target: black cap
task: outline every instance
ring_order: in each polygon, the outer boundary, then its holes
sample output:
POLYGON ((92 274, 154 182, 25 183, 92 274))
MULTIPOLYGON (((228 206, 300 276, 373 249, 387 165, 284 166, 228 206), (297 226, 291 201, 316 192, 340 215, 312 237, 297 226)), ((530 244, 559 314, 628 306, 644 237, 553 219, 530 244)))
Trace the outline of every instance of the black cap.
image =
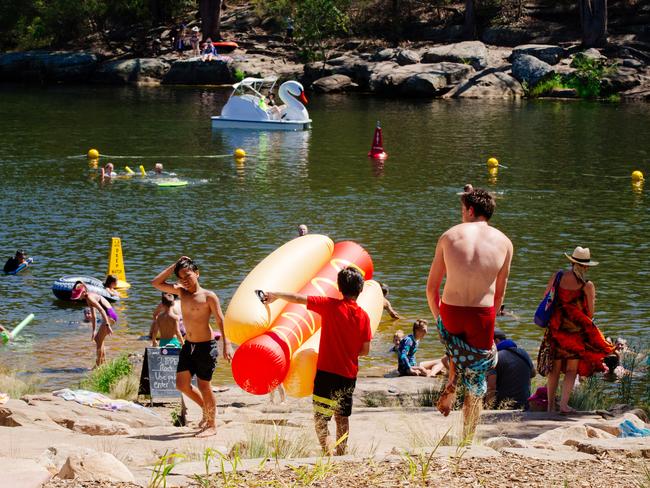
POLYGON ((494 331, 494 339, 505 340, 507 339, 505 332, 498 328, 495 328, 494 331))

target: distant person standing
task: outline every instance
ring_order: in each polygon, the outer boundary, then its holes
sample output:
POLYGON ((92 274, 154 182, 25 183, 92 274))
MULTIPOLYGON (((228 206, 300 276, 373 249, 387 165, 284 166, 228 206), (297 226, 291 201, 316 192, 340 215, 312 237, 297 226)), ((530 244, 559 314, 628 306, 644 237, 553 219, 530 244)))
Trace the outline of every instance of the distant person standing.
POLYGON ((308 234, 309 230, 306 224, 300 224, 297 229, 298 229, 298 236, 303 236, 308 234))
POLYGON ((223 336, 223 356, 229 363, 232 359, 232 348, 223 331, 223 315, 218 297, 214 292, 202 288, 199 283, 199 268, 188 256, 182 256, 153 279, 152 285, 163 292, 180 295, 182 313, 187 334, 185 342, 180 352, 176 378, 176 388, 202 407, 203 417, 199 425, 201 429, 196 437, 206 437, 216 435, 216 402, 210 383, 216 366, 217 356, 217 342, 210 324, 210 316, 214 317, 223 336), (179 280, 174 284, 165 281, 173 272, 179 280), (198 377, 198 390, 191 384, 193 374, 198 377))
POLYGON ((464 427, 464 437, 472 438, 479 420, 482 398, 487 392, 487 372, 496 366, 497 353, 493 338, 496 315, 504 299, 513 252, 513 245, 506 235, 488 224, 495 209, 494 197, 488 192, 478 188, 461 195, 461 223, 444 232, 438 241, 426 288, 428 303, 434 318, 438 323, 438 330, 449 358, 449 375, 448 382, 437 404, 437 409, 447 417, 455 403, 457 374, 461 375, 466 391, 463 409, 464 427), (440 288, 445 275, 444 291, 440 297, 440 288))
POLYGON ((288 15, 285 19, 286 27, 286 31, 285 42, 293 42, 294 30, 294 22, 292 17, 288 15))
POLYGON ((497 407, 506 406, 510 409, 528 409, 528 399, 531 395, 531 379, 536 376, 536 370, 528 353, 513 341, 507 338, 506 334, 500 329, 494 329, 494 340, 498 353, 498 361, 496 367, 489 372, 487 378, 488 389, 487 402, 497 407))
POLYGON ((191 29, 192 33, 190 37, 190 43, 192 51, 192 55, 195 56, 199 56, 200 54, 200 46, 199 48, 200 40, 199 31, 200 29, 196 26, 195 26, 191 29))
POLYGON ((20 265, 26 262, 27 256, 23 250, 20 249, 16 251, 15 256, 8 259, 5 264, 3 269, 5 273, 12 273, 16 271, 20 265))

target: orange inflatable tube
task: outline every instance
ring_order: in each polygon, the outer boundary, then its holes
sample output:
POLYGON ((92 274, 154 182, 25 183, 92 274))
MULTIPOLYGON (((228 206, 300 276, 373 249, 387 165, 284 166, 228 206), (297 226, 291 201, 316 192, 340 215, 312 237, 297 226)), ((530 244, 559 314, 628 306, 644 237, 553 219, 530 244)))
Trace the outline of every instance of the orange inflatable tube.
MULTIPOLYGON (((265 394, 273 390, 284 380, 295 352, 320 329, 320 315, 307 310, 305 305, 287 304, 268 331, 242 344, 237 350, 233 358, 232 369, 234 379, 241 388, 253 394, 265 394)), ((355 266, 360 270, 365 279, 371 279, 373 271, 373 265, 369 254, 359 245, 349 240, 334 245, 333 252, 329 260, 298 293, 305 295, 326 296, 340 298, 336 282, 338 272, 348 266, 355 266)), ((266 289, 273 291, 294 291, 278 289, 270 285, 266 289)), ((283 271, 288 275, 301 269, 283 271)))

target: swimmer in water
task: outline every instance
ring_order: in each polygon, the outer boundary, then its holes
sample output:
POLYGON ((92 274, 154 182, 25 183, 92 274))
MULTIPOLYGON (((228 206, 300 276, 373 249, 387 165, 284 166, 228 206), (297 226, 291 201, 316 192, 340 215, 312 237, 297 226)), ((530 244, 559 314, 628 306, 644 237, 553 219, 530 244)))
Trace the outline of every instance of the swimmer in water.
POLYGON ((154 167, 154 173, 158 175, 164 174, 163 173, 163 164, 161 163, 156 163, 154 167))
POLYGON ((301 236, 307 235, 309 231, 307 226, 304 224, 300 224, 298 227, 298 235, 301 236))
POLYGON ((108 293, 112 295, 113 296, 119 296, 119 293, 116 288, 118 280, 116 276, 111 274, 109 274, 106 278, 104 283, 104 287, 108 293))
POLYGON ((114 172, 114 165, 111 163, 107 163, 101 170, 101 176, 102 180, 103 180, 107 178, 109 179, 117 176, 117 173, 114 172))
POLYGON ((92 329, 92 340, 95 342, 97 355, 96 360, 96 367, 106 362, 105 353, 104 342, 107 336, 112 334, 113 330, 111 326, 117 323, 118 317, 115 311, 107 299, 93 292, 89 292, 85 284, 78 280, 74 285, 71 294, 71 300, 85 300, 90 309, 92 329), (102 320, 98 328, 95 310, 99 311, 102 320))

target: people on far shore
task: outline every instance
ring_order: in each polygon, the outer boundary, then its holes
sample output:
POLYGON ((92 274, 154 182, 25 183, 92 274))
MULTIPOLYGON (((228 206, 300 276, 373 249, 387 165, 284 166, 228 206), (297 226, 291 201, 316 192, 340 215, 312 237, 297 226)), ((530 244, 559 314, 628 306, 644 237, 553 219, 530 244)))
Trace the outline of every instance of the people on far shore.
POLYGON ((571 255, 565 253, 565 257, 571 262, 571 268, 553 274, 548 281, 544 296, 550 291, 553 286, 558 273, 562 273, 555 293, 556 303, 541 345, 538 366, 542 359, 542 351, 549 349, 552 357, 552 370, 547 374, 548 400, 548 411, 556 411, 556 393, 560 376, 564 372, 564 377, 559 405, 559 412, 564 414, 576 411, 568 404, 577 376, 588 377, 599 371, 605 371, 604 358, 615 350, 614 345, 607 341, 593 321, 596 291, 594 283, 586 277, 590 268, 596 266, 598 262, 592 260, 589 248, 577 246, 571 255))
POLYGON ((212 390, 211 381, 216 365, 218 352, 213 330, 210 326, 210 318, 214 317, 222 334, 223 342, 223 356, 229 363, 232 359, 233 351, 230 343, 224 334, 223 316, 219 299, 215 293, 201 287, 199 283, 199 269, 192 259, 186 256, 182 256, 153 279, 152 286, 163 292, 180 295, 182 313, 186 330, 186 339, 180 351, 176 377, 176 388, 202 407, 202 419, 199 424, 200 430, 195 436, 206 437, 216 435, 216 401, 212 390), (167 278, 173 273, 178 279, 178 283, 168 283, 167 278), (193 386, 191 380, 194 374, 198 379, 198 389, 193 386))
POLYGON ((200 56, 200 31, 199 27, 195 26, 191 29, 192 33, 189 40, 193 56, 200 56))
POLYGON ((364 280, 358 269, 350 266, 340 271, 337 276, 337 284, 343 299, 318 296, 309 296, 293 293, 263 291, 266 304, 281 299, 293 303, 305 304, 308 309, 321 315, 321 334, 316 375, 314 380, 313 395, 315 428, 319 442, 324 453, 328 455, 345 455, 349 432, 349 418, 352 411, 353 397, 358 371, 358 358, 369 354, 372 335, 368 314, 355 302, 363 288, 364 280), (332 442, 329 436, 328 422, 333 416, 336 424, 336 442, 332 442))
POLYGON ((16 271, 20 265, 26 262, 27 256, 23 250, 19 248, 16 252, 14 256, 9 258, 6 262, 3 269, 4 273, 12 273, 16 271))
POLYGON ((297 229, 298 233, 298 236, 303 236, 308 234, 309 232, 308 226, 304 224, 300 224, 297 229))
POLYGON ((285 37, 284 42, 290 43, 293 42, 294 24, 293 18, 291 16, 287 16, 285 19, 286 29, 286 33, 285 37))
POLYGON ((437 404, 438 409, 445 417, 449 414, 455 402, 457 377, 461 378, 466 391, 463 407, 463 438, 472 439, 479 419, 483 397, 487 391, 487 371, 496 365, 497 356, 493 338, 496 315, 504 299, 513 251, 513 246, 508 236, 488 224, 496 207, 493 195, 479 187, 461 194, 461 223, 444 232, 438 241, 428 279, 426 290, 427 299, 449 359, 449 371, 448 382, 437 404), (445 275, 446 279, 441 298, 440 288, 445 275))
POLYGON ((380 283, 381 290, 384 297, 383 307, 384 311, 388 312, 390 316, 393 320, 401 319, 402 318, 393 308, 391 302, 386 298, 389 294, 389 286, 384 283, 380 283))
POLYGON ((215 60, 217 55, 217 51, 213 43, 212 38, 208 37, 201 52, 202 57, 200 58, 204 62, 209 62, 215 60))
POLYGON ((519 409, 528 410, 528 399, 531 395, 531 379, 536 376, 536 371, 531 359, 527 352, 521 348, 500 329, 496 328, 494 332, 494 340, 498 353, 498 359, 496 367, 489 371, 487 378, 488 390, 486 397, 486 404, 496 408, 519 409))

